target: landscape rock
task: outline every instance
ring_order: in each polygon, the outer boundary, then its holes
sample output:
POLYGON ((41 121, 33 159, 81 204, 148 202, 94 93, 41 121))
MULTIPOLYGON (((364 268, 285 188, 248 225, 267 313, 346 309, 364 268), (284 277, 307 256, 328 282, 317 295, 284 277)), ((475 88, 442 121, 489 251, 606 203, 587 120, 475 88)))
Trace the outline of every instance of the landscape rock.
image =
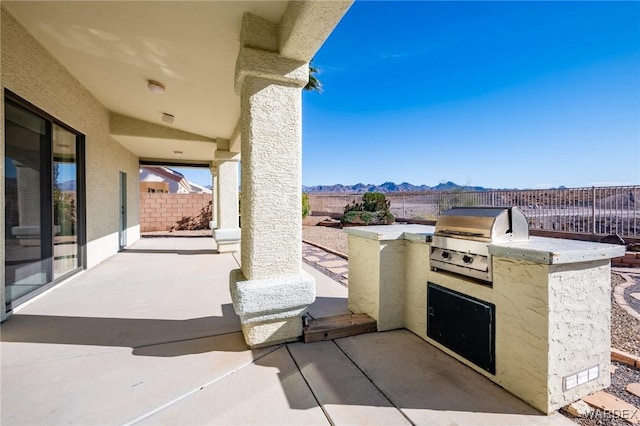
POLYGON ((568 413, 576 417, 587 417, 594 409, 582 400, 578 400, 571 404, 566 407, 565 408, 568 413))

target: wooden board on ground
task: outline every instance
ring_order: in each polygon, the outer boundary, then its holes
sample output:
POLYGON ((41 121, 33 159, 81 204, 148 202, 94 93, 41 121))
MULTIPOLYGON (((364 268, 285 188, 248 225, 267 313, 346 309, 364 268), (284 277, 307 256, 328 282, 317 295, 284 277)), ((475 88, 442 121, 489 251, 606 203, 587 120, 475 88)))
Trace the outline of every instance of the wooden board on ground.
POLYGON ((604 391, 599 391, 582 398, 583 401, 596 408, 606 411, 606 412, 619 417, 632 424, 636 424, 640 423, 640 409, 604 391))
POLYGON ((315 342, 329 340, 377 331, 377 321, 365 314, 346 314, 342 315, 316 319, 308 319, 305 324, 303 334, 305 343, 315 342))
POLYGON ((631 383, 627 385, 626 390, 628 392, 636 396, 640 397, 640 383, 631 383))

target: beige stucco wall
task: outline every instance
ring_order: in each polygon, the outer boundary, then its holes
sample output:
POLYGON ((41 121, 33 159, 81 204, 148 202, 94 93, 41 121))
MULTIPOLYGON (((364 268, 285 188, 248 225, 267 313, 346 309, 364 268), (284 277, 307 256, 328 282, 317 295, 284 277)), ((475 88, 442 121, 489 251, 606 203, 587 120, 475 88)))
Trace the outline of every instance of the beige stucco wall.
MULTIPOLYGON (((424 243, 406 241, 406 264, 405 282, 406 288, 406 298, 407 302, 404 314, 405 327, 424 338, 425 338, 427 325, 426 320, 427 316, 426 293, 430 270, 428 258, 430 250, 430 246, 424 243)), ((351 271, 349 273, 351 277, 351 271)))
POLYGON ((404 265, 405 245, 403 240, 387 241, 380 241, 348 235, 349 253, 358 253, 358 256, 351 256, 349 262, 349 280, 360 284, 349 288, 348 309, 354 313, 364 313, 377 320, 378 331, 385 331, 404 327, 405 287, 405 269, 397 265, 404 265))
POLYGON ((128 204, 127 208, 128 238, 129 244, 139 237, 139 205, 138 158, 110 137, 109 112, 53 57, 2 7, 2 59, 2 89, 6 88, 81 133, 85 135, 86 161, 87 239, 88 267, 95 265, 118 250, 118 229, 119 171, 127 173, 127 184, 128 204))
POLYGON ((381 286, 379 291, 380 309, 378 326, 380 331, 396 329, 404 326, 405 288, 405 270, 396 266, 404 264, 405 250, 406 246, 404 240, 381 241, 380 248, 380 268, 378 272, 380 277, 380 281, 386 284, 381 286))
POLYGON ((549 376, 551 385, 549 389, 549 403, 554 407, 560 407, 581 396, 609 386, 610 382, 609 366, 610 362, 611 334, 610 329, 611 307, 610 264, 609 259, 570 265, 554 265, 550 267, 549 286, 549 304, 555 308, 550 311, 549 328, 549 337, 551 344, 549 352, 549 376), (563 377, 596 365, 600 366, 599 378, 564 392, 561 387, 563 377))
POLYGON ((607 387, 610 379, 608 374, 610 339, 609 327, 610 307, 607 284, 610 278, 608 260, 575 264, 551 266, 513 259, 493 258, 494 282, 492 287, 446 274, 431 271, 428 260, 429 244, 407 242, 406 270, 407 304, 405 315, 406 328, 496 382, 543 412, 550 412, 588 393, 607 387), (429 281, 496 305, 496 375, 491 375, 428 337, 426 333, 426 282, 429 281), (562 387, 564 377, 595 365, 600 366, 600 378, 565 392, 562 387))
POLYGON ((493 290, 489 301, 496 304, 496 381, 541 411, 547 411, 548 397, 548 352, 549 348, 548 319, 550 308, 548 301, 548 266, 521 260, 499 258, 493 257, 494 277, 493 290))
POLYGON ((348 240, 349 253, 357 253, 357 256, 350 256, 349 261, 349 275, 351 280, 360 284, 349 288, 348 308, 351 312, 358 313, 364 313, 379 321, 379 291, 380 287, 379 270, 380 261, 379 252, 380 249, 378 241, 361 238, 349 235, 348 240))

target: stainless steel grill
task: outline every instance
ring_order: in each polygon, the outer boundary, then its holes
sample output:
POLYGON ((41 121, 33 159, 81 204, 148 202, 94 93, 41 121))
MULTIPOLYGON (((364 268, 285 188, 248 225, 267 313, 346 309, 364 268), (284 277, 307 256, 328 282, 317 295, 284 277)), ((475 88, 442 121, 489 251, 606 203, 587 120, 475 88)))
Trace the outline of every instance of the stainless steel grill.
POLYGON ((440 269, 471 277, 488 282, 493 282, 492 263, 488 249, 488 245, 492 243, 514 241, 524 241, 529 239, 529 230, 527 220, 521 210, 516 207, 497 208, 493 207, 455 207, 443 213, 437 221, 432 243, 430 256, 431 266, 434 270, 440 269))

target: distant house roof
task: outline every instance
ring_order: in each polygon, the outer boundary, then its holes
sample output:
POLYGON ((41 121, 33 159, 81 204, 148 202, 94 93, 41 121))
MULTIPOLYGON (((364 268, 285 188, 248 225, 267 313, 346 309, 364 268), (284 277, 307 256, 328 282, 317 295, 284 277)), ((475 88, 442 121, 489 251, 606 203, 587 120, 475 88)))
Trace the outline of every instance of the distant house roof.
POLYGON ((157 166, 146 166, 140 168, 140 178, 141 182, 169 182, 169 191, 173 193, 210 193, 212 191, 200 185, 190 182, 180 173, 167 167, 157 166))
POLYGON ((192 192, 201 193, 212 193, 212 190, 208 188, 195 183, 189 182, 191 186, 192 190, 192 192))

